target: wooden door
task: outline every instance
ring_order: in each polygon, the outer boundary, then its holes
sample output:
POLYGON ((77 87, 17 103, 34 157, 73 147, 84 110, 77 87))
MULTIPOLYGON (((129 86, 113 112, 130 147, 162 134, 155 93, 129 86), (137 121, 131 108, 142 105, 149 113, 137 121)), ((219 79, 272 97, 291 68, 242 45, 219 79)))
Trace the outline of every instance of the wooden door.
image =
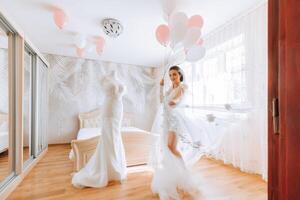
POLYGON ((269 116, 268 123, 268 160, 269 162, 268 199, 275 200, 295 200, 300 199, 300 0, 269 0, 268 16, 269 56, 269 72, 268 101, 269 116), (278 115, 278 132, 276 129, 276 115, 278 115), (278 99, 278 113, 276 112, 276 99, 278 99))

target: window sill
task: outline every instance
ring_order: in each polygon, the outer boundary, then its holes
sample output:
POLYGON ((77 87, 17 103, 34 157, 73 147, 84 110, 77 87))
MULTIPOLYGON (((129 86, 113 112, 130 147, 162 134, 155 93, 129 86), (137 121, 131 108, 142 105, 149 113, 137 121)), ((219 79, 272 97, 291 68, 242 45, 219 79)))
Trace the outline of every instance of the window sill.
POLYGON ((231 106, 230 108, 226 109, 224 105, 212 105, 210 106, 207 105, 203 106, 187 106, 187 108, 192 109, 194 109, 206 111, 226 112, 227 113, 247 113, 251 111, 252 110, 251 107, 247 106, 240 106, 234 105, 236 106, 231 106))

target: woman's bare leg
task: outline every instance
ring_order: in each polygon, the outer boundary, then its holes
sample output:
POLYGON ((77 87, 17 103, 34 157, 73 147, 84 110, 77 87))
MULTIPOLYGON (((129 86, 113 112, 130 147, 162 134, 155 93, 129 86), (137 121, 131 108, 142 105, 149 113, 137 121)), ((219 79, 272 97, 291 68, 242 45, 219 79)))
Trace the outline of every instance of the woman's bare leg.
POLYGON ((168 133, 168 147, 171 152, 176 156, 180 158, 182 158, 181 154, 180 153, 177 149, 177 137, 175 133, 176 132, 170 131, 168 133))

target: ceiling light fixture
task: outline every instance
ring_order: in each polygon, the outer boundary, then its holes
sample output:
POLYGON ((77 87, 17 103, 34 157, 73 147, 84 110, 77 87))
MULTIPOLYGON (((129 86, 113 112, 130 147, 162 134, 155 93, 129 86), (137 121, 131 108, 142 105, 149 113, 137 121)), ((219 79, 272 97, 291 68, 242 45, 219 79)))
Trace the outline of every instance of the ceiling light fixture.
POLYGON ((123 31, 123 27, 119 20, 111 18, 107 18, 102 21, 103 29, 104 33, 109 36, 115 38, 119 36, 123 31))

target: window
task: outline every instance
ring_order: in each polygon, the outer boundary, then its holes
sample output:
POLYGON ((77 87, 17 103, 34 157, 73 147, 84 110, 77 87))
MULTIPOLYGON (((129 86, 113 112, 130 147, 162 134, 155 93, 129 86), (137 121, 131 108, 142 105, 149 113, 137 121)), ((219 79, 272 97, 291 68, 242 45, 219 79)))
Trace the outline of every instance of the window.
POLYGON ((245 46, 243 33, 219 45, 207 50, 205 58, 197 63, 193 64, 184 64, 183 66, 187 79, 187 83, 191 89, 192 95, 188 99, 190 105, 195 106, 224 106, 224 104, 239 105, 245 103, 247 98, 246 91, 246 81, 245 58, 245 46))

